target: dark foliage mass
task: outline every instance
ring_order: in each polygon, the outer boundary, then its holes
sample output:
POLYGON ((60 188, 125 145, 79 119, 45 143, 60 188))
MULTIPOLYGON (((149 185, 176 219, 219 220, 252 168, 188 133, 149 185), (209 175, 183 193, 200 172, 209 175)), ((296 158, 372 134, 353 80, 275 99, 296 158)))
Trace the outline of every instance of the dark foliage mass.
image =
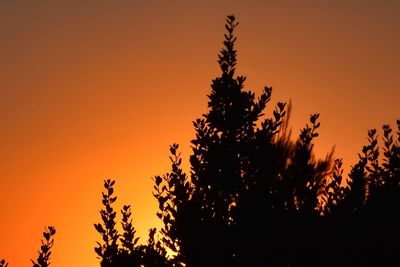
POLYGON ((123 233, 119 234, 116 228, 116 212, 113 208, 113 204, 116 202, 117 198, 114 194, 114 189, 115 181, 109 179, 104 182, 105 192, 102 193, 102 203, 104 207, 100 212, 103 223, 94 224, 95 228, 102 238, 102 242, 98 242, 95 251, 98 256, 102 267, 106 267, 119 266, 123 267, 134 266, 150 266, 159 267, 168 266, 169 261, 166 257, 167 253, 161 243, 155 240, 155 235, 156 231, 154 228, 149 230, 149 239, 147 245, 137 245, 139 238, 135 237, 136 231, 132 224, 131 214, 131 207, 128 205, 123 206, 121 212, 122 216, 121 225, 123 233))
MULTIPOLYGON (((187 174, 181 169, 182 159, 177 143, 170 146, 171 171, 164 175, 154 177, 154 195, 159 205, 157 216, 164 222, 159 232, 154 228, 150 229, 147 244, 139 244, 132 222, 131 206, 125 205, 121 211, 121 234, 117 229, 117 212, 112 208, 117 199, 114 195, 115 180, 105 180, 102 196, 101 222, 94 225, 101 238, 94 249, 103 267, 147 266, 154 267, 254 266, 259 267, 396 266, 400 266, 399 250, 400 230, 400 120, 395 131, 388 125, 383 126, 383 145, 379 148, 377 130, 368 130, 368 144, 362 148, 358 161, 351 169, 347 177, 343 176, 342 159, 333 159, 333 149, 324 159, 316 160, 313 150, 320 126, 318 114, 311 114, 308 122, 296 138, 292 138, 288 123, 292 104, 278 103, 269 117, 264 114, 271 98, 272 88, 266 86, 258 98, 253 92, 244 90, 245 77, 235 75, 237 60, 236 56, 234 31, 238 24, 233 16, 228 16, 225 25, 226 31, 223 48, 217 58, 222 74, 212 81, 207 113, 193 122, 195 132, 190 159, 191 173, 187 174)), ((46 230, 37 262, 33 262, 34 266, 48 266, 55 229, 49 226, 46 230)), ((0 267, 7 266, 6 261, 0 260, 0 267)))
POLYGON ((400 266, 400 260, 397 256, 400 220, 397 213, 400 206, 399 170, 400 166, 400 121, 397 121, 397 141, 389 124, 383 126, 383 155, 380 156, 376 129, 368 132, 368 145, 364 146, 358 162, 351 170, 347 180, 343 179, 342 159, 333 159, 333 152, 328 153, 325 159, 316 160, 313 154, 314 143, 320 123, 318 114, 311 115, 309 123, 301 130, 296 140, 291 139, 288 123, 291 108, 290 104, 278 103, 270 118, 263 114, 271 96, 272 89, 267 86, 257 99, 252 92, 244 90, 245 77, 235 76, 236 56, 234 30, 237 25, 234 16, 227 16, 224 45, 218 60, 222 75, 212 81, 208 105, 208 112, 194 122, 196 136, 192 143, 191 168, 190 175, 185 174, 180 167, 182 160, 178 151, 178 145, 171 145, 171 172, 155 178, 155 196, 159 203, 159 216, 164 222, 162 244, 177 254, 170 261, 176 266, 347 266, 400 266))

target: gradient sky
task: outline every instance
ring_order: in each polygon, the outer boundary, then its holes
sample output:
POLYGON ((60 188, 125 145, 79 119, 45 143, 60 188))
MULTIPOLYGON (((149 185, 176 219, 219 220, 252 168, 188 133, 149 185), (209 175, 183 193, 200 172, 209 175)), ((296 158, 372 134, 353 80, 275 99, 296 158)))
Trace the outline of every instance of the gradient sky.
POLYGON ((44 225, 55 225, 57 231, 52 260, 53 266, 99 267, 93 248, 99 237, 93 226, 100 218, 102 180, 109 178, 117 179, 118 210, 125 202, 133 205, 134 224, 143 240, 147 240, 147 229, 160 225, 155 215, 157 205, 151 194, 152 182, 150 178, 169 170, 168 147, 175 142, 180 142, 187 169, 191 141, 194 137, 192 121, 205 112, 211 80, 219 74, 217 55, 222 46, 225 16, 234 13, 240 22, 237 32, 238 66, 237 73, 247 76, 247 89, 259 93, 264 86, 273 86, 273 100, 268 113, 277 101, 293 100, 292 124, 295 135, 307 121, 310 113, 320 113, 322 125, 317 145, 317 154, 322 157, 336 144, 335 156, 344 158, 347 167, 355 163, 357 154, 365 143, 367 128, 380 128, 383 123, 394 123, 400 116, 399 100, 400 92, 400 1, 358 1, 352 0, 330 1, 193 1, 139 1, 129 0, 113 1, 97 0, 88 1, 17 0, 0 2, 0 198, 0 258, 7 258, 11 266, 30 266, 29 259, 36 258, 44 225))

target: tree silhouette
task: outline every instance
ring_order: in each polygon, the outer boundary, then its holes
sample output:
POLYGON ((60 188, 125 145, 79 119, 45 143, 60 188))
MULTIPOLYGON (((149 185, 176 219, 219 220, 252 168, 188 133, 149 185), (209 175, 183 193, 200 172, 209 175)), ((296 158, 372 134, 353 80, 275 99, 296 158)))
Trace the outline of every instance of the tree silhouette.
POLYGON ((271 98, 272 88, 266 87, 257 100, 254 93, 244 90, 245 77, 235 75, 237 61, 236 56, 234 30, 238 24, 233 16, 228 16, 225 27, 227 32, 218 60, 222 75, 212 81, 207 113, 193 122, 196 136, 192 143, 191 168, 190 175, 185 174, 181 167, 182 160, 177 143, 170 147, 171 172, 155 177, 154 196, 158 201, 160 210, 156 215, 164 222, 162 243, 175 253, 172 261, 175 266, 339 266, 397 266, 400 262, 397 243, 400 239, 400 220, 398 212, 400 204, 400 121, 397 121, 397 141, 394 136, 392 128, 388 125, 383 125, 383 155, 381 155, 376 130, 368 130, 368 145, 363 147, 357 162, 351 169, 346 180, 343 175, 343 159, 333 159, 333 150, 323 159, 316 160, 313 150, 319 127, 318 114, 311 114, 309 123, 301 130, 297 140, 292 140, 289 125, 291 104, 278 103, 270 118, 262 114, 271 98))
MULTIPOLYGON (((272 87, 265 87, 258 99, 253 92, 244 90, 245 77, 235 75, 237 60, 234 31, 238 24, 234 16, 229 15, 226 20, 223 47, 218 57, 221 74, 212 81, 207 113, 193 122, 195 132, 190 159, 190 173, 186 174, 181 167, 182 161, 178 143, 170 146, 171 171, 163 175, 154 177, 153 194, 159 205, 157 216, 164 222, 158 236, 156 227, 150 229, 147 244, 139 244, 132 222, 131 205, 122 206, 121 235, 117 229, 117 213, 113 207, 117 199, 114 193, 115 180, 105 180, 102 195, 101 222, 93 225, 102 238, 94 249, 102 267, 146 267, 263 266, 274 267, 399 266, 400 215, 400 120, 397 120, 397 133, 388 124, 383 125, 383 145, 379 146, 379 139, 376 129, 369 130, 367 136, 368 144, 362 147, 357 163, 351 167, 348 177, 343 176, 343 159, 333 159, 333 149, 322 159, 316 159, 314 152, 315 140, 318 136, 319 114, 311 114, 309 121, 296 138, 292 139, 289 124, 292 103, 277 103, 269 118, 264 113, 272 95, 272 87)), ((56 229, 50 225, 45 230, 37 261, 32 261, 34 267, 49 267, 56 229)), ((7 267, 8 263, 4 259, 0 261, 0 267, 7 267)))
POLYGON ((176 144, 171 146, 171 172, 164 175, 155 177, 155 190, 154 195, 158 201, 160 210, 158 216, 163 220, 164 226, 162 230, 164 244, 176 253, 175 264, 187 266, 252 266, 309 264, 313 261, 306 256, 318 247, 317 237, 320 233, 320 214, 323 208, 320 199, 325 193, 332 166, 332 152, 323 160, 315 160, 313 153, 313 141, 318 135, 318 114, 311 115, 309 125, 302 129, 297 141, 291 141, 288 126, 290 107, 283 103, 278 103, 271 118, 266 118, 263 113, 271 97, 272 89, 266 86, 257 100, 253 92, 244 90, 245 76, 235 76, 236 56, 234 30, 238 24, 233 16, 228 16, 225 27, 227 31, 218 62, 221 70, 221 76, 213 80, 208 105, 210 111, 194 122, 196 137, 192 142, 193 153, 190 158, 191 168, 190 176, 186 175, 180 167, 182 161, 176 144), (307 243, 293 249, 289 247, 300 242, 307 243))
POLYGON ((33 262, 33 267, 48 267, 50 264, 51 249, 54 245, 54 241, 53 237, 56 233, 56 229, 52 226, 48 226, 43 233, 44 240, 40 240, 42 244, 40 249, 38 252, 38 257, 36 261, 31 260, 32 264, 33 262))

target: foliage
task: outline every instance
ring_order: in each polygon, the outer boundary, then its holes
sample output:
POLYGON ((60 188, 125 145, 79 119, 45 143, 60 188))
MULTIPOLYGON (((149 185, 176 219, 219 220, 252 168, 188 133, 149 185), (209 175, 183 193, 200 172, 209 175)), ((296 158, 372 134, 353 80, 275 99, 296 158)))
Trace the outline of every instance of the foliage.
POLYGON ((33 263, 33 267, 46 267, 50 265, 51 248, 52 248, 54 244, 54 240, 53 237, 56 233, 56 229, 52 226, 48 226, 43 233, 44 240, 41 240, 42 245, 38 253, 39 254, 36 262, 32 260, 30 261, 33 263))
POLYGON ((131 216, 132 214, 130 205, 124 205, 122 210, 121 211, 123 217, 121 222, 122 228, 124 232, 120 238, 121 243, 124 251, 131 253, 134 251, 134 248, 137 243, 139 239, 140 238, 134 238, 135 236, 136 231, 133 226, 131 216))
POLYGON ((318 136, 319 114, 311 114, 309 123, 301 130, 297 140, 293 141, 288 125, 292 104, 278 103, 270 117, 265 117, 264 112, 272 93, 272 88, 266 86, 257 100, 254 93, 244 90, 245 77, 235 75, 237 61, 236 56, 234 30, 238 24, 233 16, 228 16, 225 27, 227 31, 222 49, 218 59, 222 75, 212 81, 207 113, 193 122, 196 136, 192 143, 193 153, 190 157, 191 170, 189 176, 183 172, 181 166, 182 160, 176 143, 170 147, 171 172, 155 178, 154 195, 158 201, 160 211, 156 214, 164 222, 162 243, 176 254, 172 262, 178 266, 340 266, 349 263, 355 266, 376 266, 379 262, 391 267, 396 260, 396 246, 387 247, 400 239, 400 232, 396 226, 400 224, 397 212, 400 205, 400 150, 399 146, 400 136, 395 142, 390 125, 384 125, 383 163, 381 163, 376 130, 368 131, 368 145, 363 147, 358 163, 352 167, 347 180, 343 179, 343 160, 333 158, 333 150, 323 159, 316 160, 313 152, 315 140, 318 136))
POLYGON ((141 246, 142 255, 141 260, 141 265, 139 266, 152 267, 168 267, 172 266, 172 261, 171 263, 167 256, 167 252, 164 246, 163 247, 160 241, 156 241, 155 236, 156 232, 156 228, 151 228, 149 231, 149 235, 148 244, 146 245, 141 246))
POLYGON ((102 203, 104 207, 100 212, 103 223, 98 223, 94 225, 96 229, 102 237, 102 243, 98 242, 95 251, 99 257, 101 262, 101 266, 106 267, 122 267, 127 266, 131 267, 138 266, 165 267, 169 264, 166 251, 161 245, 159 241, 155 241, 156 228, 151 229, 149 233, 149 240, 147 245, 138 245, 139 238, 135 237, 136 231, 132 224, 132 213, 130 205, 124 205, 121 211, 122 216, 121 225, 123 233, 119 234, 116 228, 116 212, 112 206, 116 202, 117 198, 114 194, 115 180, 107 179, 104 183, 105 192, 102 192, 102 203))
POLYGON ((343 257, 338 257, 335 267, 345 259, 351 264, 358 266, 394 266, 399 264, 397 243, 400 238, 400 231, 398 227, 400 220, 398 213, 400 204, 400 122, 398 119, 397 124, 398 131, 396 141, 390 125, 383 125, 383 154, 380 153, 379 142, 376 129, 368 130, 368 144, 363 147, 359 156, 359 160, 351 169, 348 182, 349 187, 341 191, 335 191, 336 194, 342 196, 335 206, 331 204, 329 216, 331 223, 332 236, 330 238, 332 246, 341 247, 343 252, 343 257))
MULTIPOLYGON (((304 224, 303 218, 311 218, 317 222, 322 208, 319 199, 326 185, 327 177, 331 170, 332 153, 328 154, 327 159, 316 161, 313 155, 313 141, 318 135, 317 130, 320 125, 317 121, 319 114, 311 115, 310 124, 301 130, 298 141, 292 142, 289 134, 282 133, 287 125, 289 107, 284 103, 278 103, 270 118, 266 118, 263 113, 271 97, 272 88, 266 87, 260 97, 256 98, 253 92, 244 90, 245 77, 239 76, 235 77, 236 57, 234 30, 237 25, 233 16, 227 16, 224 46, 220 54, 218 62, 221 70, 221 76, 213 80, 209 97, 209 112, 194 122, 196 137, 192 142, 193 155, 190 157, 191 169, 190 177, 183 172, 180 166, 182 161, 176 144, 170 147, 172 165, 171 172, 155 178, 155 196, 159 203, 160 211, 157 215, 165 222, 162 231, 164 244, 178 254, 175 258, 176 264, 191 266, 232 266, 255 265, 260 266, 281 256, 275 245, 285 242, 290 243, 293 236, 299 237, 298 232, 284 227, 297 228, 296 222, 304 224), (284 238, 285 232, 294 234, 284 238)), ((286 256, 295 258, 298 254, 286 256)))
MULTIPOLYGON (((95 248, 102 267, 144 266, 148 267, 259 266, 325 267, 344 266, 399 266, 397 243, 400 239, 400 217, 398 213, 400 205, 400 120, 397 121, 397 132, 388 124, 383 125, 383 144, 381 147, 376 129, 368 130, 368 144, 362 147, 358 160, 345 179, 342 160, 333 158, 333 148, 323 160, 314 157, 314 147, 320 125, 319 114, 311 114, 308 122, 294 140, 289 127, 291 104, 278 102, 270 117, 264 114, 272 95, 272 87, 265 87, 258 99, 253 92, 244 90, 245 77, 235 75, 237 62, 234 31, 238 24, 232 14, 226 19, 224 46, 218 57, 221 75, 212 81, 207 113, 193 122, 195 132, 190 159, 190 175, 182 171, 182 159, 178 143, 170 146, 171 172, 154 177, 154 196, 158 202, 159 208, 157 215, 163 222, 160 239, 155 228, 150 229, 147 244, 139 245, 132 219, 131 207, 126 205, 122 207, 121 234, 117 231, 114 190, 115 180, 105 180, 102 195, 103 209, 99 210, 103 222, 94 225, 102 238, 95 248)), ((32 261, 35 267, 48 266, 54 241, 55 228, 49 226, 43 234, 44 238, 37 262, 32 261)), ((9 266, 5 260, 0 260, 0 267, 9 266)))
POLYGON ((98 223, 94 225, 96 229, 102 236, 103 244, 97 243, 98 245, 95 249, 95 251, 100 258, 103 266, 108 266, 113 260, 113 256, 118 254, 118 247, 117 243, 119 236, 117 230, 115 229, 116 221, 115 223, 116 213, 112 207, 112 205, 116 200, 118 198, 113 196, 114 190, 113 186, 116 182, 109 179, 104 182, 104 187, 106 192, 102 192, 102 203, 104 207, 100 212, 103 224, 98 223))

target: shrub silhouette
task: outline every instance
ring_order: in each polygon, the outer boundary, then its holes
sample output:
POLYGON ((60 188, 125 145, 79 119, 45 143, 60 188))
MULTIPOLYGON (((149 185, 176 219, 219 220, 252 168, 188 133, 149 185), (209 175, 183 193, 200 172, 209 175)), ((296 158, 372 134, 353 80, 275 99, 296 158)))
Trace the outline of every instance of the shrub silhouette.
POLYGON ((101 266, 106 267, 123 267, 146 266, 163 267, 170 266, 167 257, 166 250, 162 247, 160 242, 156 241, 154 237, 156 232, 154 228, 149 230, 149 239, 147 245, 137 245, 139 238, 135 238, 136 231, 132 224, 132 214, 130 205, 124 205, 121 211, 122 217, 121 224, 123 233, 119 234, 116 228, 116 212, 112 206, 116 202, 117 198, 114 194, 115 180, 108 179, 104 181, 105 192, 102 192, 102 203, 104 207, 100 212, 103 223, 98 223, 93 226, 98 231, 102 238, 102 243, 98 242, 95 251, 99 258, 101 266))
POLYGON ((392 245, 400 240, 399 220, 397 212, 400 206, 400 147, 400 121, 397 141, 393 141, 392 127, 384 125, 383 164, 379 160, 379 152, 376 130, 369 130, 368 135, 369 144, 363 147, 359 162, 353 166, 345 182, 343 178, 343 160, 333 158, 333 149, 324 159, 316 160, 313 153, 314 143, 320 123, 318 114, 311 114, 309 123, 301 130, 297 140, 293 141, 288 125, 292 104, 278 103, 271 117, 266 117, 263 113, 271 97, 272 88, 265 87, 263 93, 256 99, 254 93, 244 90, 245 76, 235 76, 236 56, 234 30, 237 25, 234 16, 227 16, 224 47, 221 51, 218 60, 222 75, 212 81, 208 105, 209 111, 194 122, 196 137, 192 142, 193 153, 190 157, 191 170, 188 176, 181 168, 182 159, 176 143, 170 147, 171 171, 164 175, 155 177, 154 195, 159 204, 158 216, 163 222, 162 243, 176 254, 172 262, 177 266, 195 267, 200 266, 348 266, 397 266, 400 262, 396 256, 398 245, 392 245))
POLYGON ((368 131, 368 144, 364 146, 359 154, 359 161, 352 168, 349 174, 349 188, 345 189, 341 201, 332 207, 329 216, 331 229, 333 233, 330 244, 342 247, 343 257, 338 257, 336 266, 345 259, 355 266, 398 266, 400 262, 398 255, 398 243, 400 239, 400 220, 399 216, 400 200, 400 121, 397 120, 397 140, 394 141, 393 130, 389 125, 383 125, 383 155, 380 155, 380 148, 378 144, 377 130, 373 129, 368 131))
POLYGON ((42 244, 40 249, 38 252, 38 257, 36 261, 31 260, 32 264, 33 262, 33 267, 48 267, 50 264, 51 249, 54 245, 54 241, 53 237, 56 233, 56 229, 52 226, 48 226, 43 233, 44 240, 40 240, 42 244))
POLYGON ((309 125, 302 129, 297 141, 291 141, 288 126, 290 104, 278 103, 271 118, 266 118, 263 113, 271 97, 272 88, 266 87, 260 97, 256 100, 254 92, 244 91, 245 76, 235 76, 236 56, 234 30, 237 25, 234 16, 228 16, 225 27, 227 31, 224 42, 224 47, 220 53, 218 62, 221 70, 221 76, 213 80, 208 105, 210 111, 194 122, 196 137, 192 142, 193 153, 190 158, 191 168, 190 176, 186 175, 180 167, 182 161, 176 143, 170 147, 172 167, 170 173, 155 177, 155 196, 159 203, 160 211, 157 215, 165 222, 162 231, 164 244, 177 254, 175 258, 175 264, 189 266, 264 266, 268 264, 285 265, 299 263, 308 265, 314 260, 308 259, 311 252, 318 249, 318 237, 322 228, 320 213, 325 209, 320 199, 325 193, 332 168, 332 153, 328 154, 326 159, 316 161, 313 155, 313 141, 318 135, 317 130, 320 125, 317 114, 311 115, 309 125), (304 244, 293 249, 299 242, 304 244), (310 232, 317 232, 314 236, 310 232))
MULTIPOLYGON (((400 235, 400 120, 397 120, 397 131, 394 135, 391 125, 383 125, 383 146, 380 147, 376 129, 368 130, 368 144, 362 147, 358 162, 352 166, 347 178, 343 174, 343 160, 333 158, 333 149, 322 159, 316 159, 313 151, 319 128, 319 114, 313 114, 296 139, 292 139, 289 124, 292 103, 278 103, 269 118, 264 113, 272 94, 272 87, 265 87, 258 99, 253 92, 244 90, 245 77, 235 75, 237 61, 236 56, 234 31, 238 24, 234 16, 229 15, 226 20, 223 47, 218 57, 221 75, 212 81, 207 113, 193 122, 195 132, 190 159, 190 174, 186 174, 181 168, 182 160, 178 143, 170 146, 171 172, 154 177, 154 195, 159 205, 158 217, 162 220, 161 239, 156 238, 157 230, 150 228, 147 244, 139 245, 132 219, 131 205, 124 205, 121 211, 121 235, 117 229, 117 212, 112 208, 117 199, 114 193, 115 180, 105 180, 102 195, 101 222, 93 225, 102 238, 95 248, 101 267, 127 267, 144 266, 148 267, 259 266, 277 267, 382 266, 400 266, 400 260, 398 254, 400 235)), ((50 225, 45 230, 37 261, 32 261, 34 267, 48 267, 56 229, 50 225)), ((9 266, 5 260, 0 260, 0 267, 9 266)))

